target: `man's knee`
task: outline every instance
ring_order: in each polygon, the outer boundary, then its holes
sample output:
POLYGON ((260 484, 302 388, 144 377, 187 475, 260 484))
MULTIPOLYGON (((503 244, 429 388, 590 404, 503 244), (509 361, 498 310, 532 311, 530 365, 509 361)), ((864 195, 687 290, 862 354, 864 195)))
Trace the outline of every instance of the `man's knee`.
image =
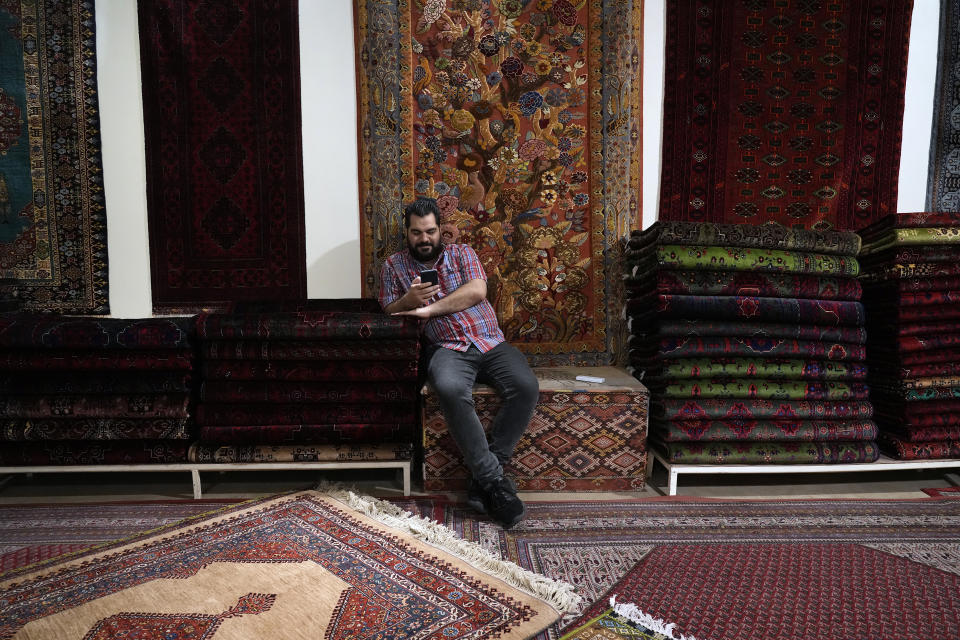
POLYGON ((453 376, 437 376, 430 379, 430 384, 434 392, 441 398, 445 400, 472 400, 473 387, 466 380, 453 376))
POLYGON ((535 405, 539 397, 539 382, 533 371, 528 368, 524 372, 518 374, 513 382, 513 387, 516 397, 530 404, 535 405))

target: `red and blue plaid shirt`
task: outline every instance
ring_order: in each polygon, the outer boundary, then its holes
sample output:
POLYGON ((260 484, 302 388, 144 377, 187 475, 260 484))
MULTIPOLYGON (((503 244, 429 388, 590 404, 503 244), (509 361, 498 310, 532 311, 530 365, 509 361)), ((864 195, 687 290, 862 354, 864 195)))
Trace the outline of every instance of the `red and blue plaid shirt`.
MULTIPOLYGON (((446 315, 429 318, 424 328, 424 336, 431 343, 446 348, 463 352, 472 344, 484 353, 506 340, 498 324, 494 309, 488 300, 484 299, 470 308, 446 315)), ((435 267, 439 275, 440 292, 436 295, 438 299, 448 295, 464 284, 475 279, 488 280, 485 272, 474 250, 469 245, 453 244, 444 247, 435 267)), ((385 308, 406 293, 412 282, 426 266, 419 263, 411 256, 407 249, 391 256, 383 265, 379 295, 380 304, 385 308)))

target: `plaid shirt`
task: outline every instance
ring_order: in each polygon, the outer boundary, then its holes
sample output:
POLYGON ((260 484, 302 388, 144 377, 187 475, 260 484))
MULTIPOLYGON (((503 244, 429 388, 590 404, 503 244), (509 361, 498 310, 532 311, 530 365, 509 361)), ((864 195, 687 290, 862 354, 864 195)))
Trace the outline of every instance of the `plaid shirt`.
MULTIPOLYGON (((485 299, 469 308, 446 315, 429 318, 424 328, 424 336, 430 343, 446 348, 463 352, 472 344, 484 353, 506 340, 500 328, 492 305, 485 299)), ((439 300, 469 281, 475 279, 487 280, 485 272, 474 250, 467 244, 446 245, 435 266, 439 275, 440 292, 436 295, 439 300)), ((380 304, 385 308, 406 293, 415 277, 428 267, 417 262, 406 249, 391 256, 383 265, 379 295, 380 304)))

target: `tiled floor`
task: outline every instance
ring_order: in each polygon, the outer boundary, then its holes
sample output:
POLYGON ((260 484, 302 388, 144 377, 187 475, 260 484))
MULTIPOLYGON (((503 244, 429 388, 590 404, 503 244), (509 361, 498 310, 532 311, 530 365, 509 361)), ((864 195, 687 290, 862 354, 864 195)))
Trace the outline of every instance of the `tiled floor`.
MULTIPOLYGON (((677 495, 723 498, 924 498, 923 488, 936 488, 960 484, 959 469, 877 472, 719 476, 697 475, 682 476, 677 495)), ((142 473, 93 472, 89 473, 14 475, 0 481, 0 503, 188 499, 193 497, 190 474, 186 472, 142 473)), ((323 480, 344 483, 370 494, 383 497, 401 495, 400 484, 393 471, 302 472, 272 471, 248 472, 218 472, 201 474, 204 498, 252 498, 292 490, 311 488, 323 480)), ((520 496, 526 500, 606 500, 659 497, 663 495, 667 478, 659 466, 651 484, 644 491, 608 493, 556 493, 523 492, 520 496)), ((414 493, 420 493, 418 483, 414 481, 414 493)))

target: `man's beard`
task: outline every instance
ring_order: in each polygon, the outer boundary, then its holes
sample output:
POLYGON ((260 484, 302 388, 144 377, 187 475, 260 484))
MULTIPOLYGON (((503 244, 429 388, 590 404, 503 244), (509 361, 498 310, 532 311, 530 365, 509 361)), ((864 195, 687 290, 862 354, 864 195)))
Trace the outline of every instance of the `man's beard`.
POLYGON ((417 245, 411 244, 408 240, 408 249, 412 257, 419 262, 426 263, 434 260, 439 256, 445 246, 441 240, 435 245, 428 242, 424 242, 417 245))

